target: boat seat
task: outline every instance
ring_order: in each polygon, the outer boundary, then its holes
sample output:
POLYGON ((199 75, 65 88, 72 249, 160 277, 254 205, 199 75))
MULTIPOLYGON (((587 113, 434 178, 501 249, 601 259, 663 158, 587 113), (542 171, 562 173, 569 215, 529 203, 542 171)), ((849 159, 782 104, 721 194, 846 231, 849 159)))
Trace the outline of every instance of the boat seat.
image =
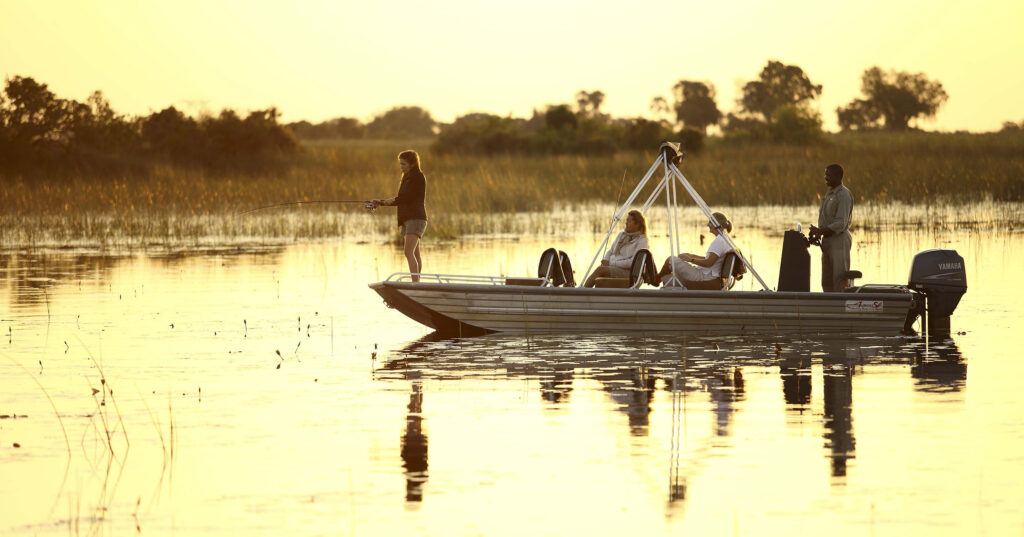
POLYGON ((848 287, 844 288, 844 292, 859 292, 855 290, 860 287, 854 285, 854 280, 857 279, 862 278, 862 272, 855 270, 848 270, 842 274, 842 279, 848 282, 848 287))
POLYGON ((730 290, 734 285, 736 280, 742 279, 747 270, 734 251, 730 251, 724 256, 720 277, 709 280, 700 281, 684 280, 683 283, 686 289, 691 290, 730 290))
POLYGON ((554 248, 549 248, 543 252, 539 262, 538 273, 538 278, 542 278, 553 287, 563 286, 568 287, 575 287, 573 271, 568 255, 563 251, 557 250, 554 248))
POLYGON ((654 278, 657 274, 656 267, 653 256, 649 250, 645 249, 641 249, 635 254, 631 265, 630 278, 616 278, 604 277, 595 279, 595 288, 639 288, 642 283, 653 285, 654 278))

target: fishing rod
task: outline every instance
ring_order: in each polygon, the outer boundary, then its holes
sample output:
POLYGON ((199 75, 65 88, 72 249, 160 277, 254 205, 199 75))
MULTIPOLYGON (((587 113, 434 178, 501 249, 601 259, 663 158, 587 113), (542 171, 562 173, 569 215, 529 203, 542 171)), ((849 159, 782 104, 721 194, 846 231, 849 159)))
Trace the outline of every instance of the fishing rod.
POLYGON ((364 208, 372 212, 378 207, 370 200, 308 200, 306 201, 299 201, 282 203, 259 207, 241 212, 240 215, 247 214, 263 210, 277 208, 293 206, 300 206, 310 204, 363 204, 364 208))

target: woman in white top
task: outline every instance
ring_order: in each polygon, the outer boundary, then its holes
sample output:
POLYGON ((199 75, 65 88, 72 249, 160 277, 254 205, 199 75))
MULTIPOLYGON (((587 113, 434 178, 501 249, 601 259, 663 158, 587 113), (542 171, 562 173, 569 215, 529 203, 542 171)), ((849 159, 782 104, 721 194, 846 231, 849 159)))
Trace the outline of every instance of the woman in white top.
MULTIPOLYGON (((715 237, 704 256, 700 256, 690 253, 682 253, 675 257, 670 257, 665 263, 656 278, 656 283, 665 280, 673 272, 678 279, 686 281, 709 281, 719 278, 724 257, 731 249, 724 237, 710 220, 708 226, 709 230, 715 237)), ((715 219, 727 232, 732 233, 732 224, 724 214, 716 212, 712 214, 715 219)))
POLYGON ((648 249, 647 226, 645 218, 640 210, 631 210, 628 214, 625 225, 625 231, 620 233, 601 261, 601 265, 590 275, 583 287, 594 287, 597 277, 628 278, 630 273, 633 258, 636 253, 642 249, 648 249))

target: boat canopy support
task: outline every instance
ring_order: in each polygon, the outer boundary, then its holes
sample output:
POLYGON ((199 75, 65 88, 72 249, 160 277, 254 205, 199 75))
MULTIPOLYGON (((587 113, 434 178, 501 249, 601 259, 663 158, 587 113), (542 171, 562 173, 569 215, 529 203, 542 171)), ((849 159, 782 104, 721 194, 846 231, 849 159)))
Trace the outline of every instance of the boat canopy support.
POLYGON ((755 277, 765 291, 772 291, 760 276, 748 260, 737 247, 727 232, 715 218, 711 209, 678 168, 678 164, 684 155, 676 144, 665 142, 660 146, 658 156, 628 198, 616 211, 612 219, 610 227, 589 266, 582 281, 586 281, 597 262, 607 250, 611 236, 617 228, 619 222, 659 171, 663 176, 640 208, 645 214, 664 193, 668 226, 670 255, 674 257, 680 253, 678 222, 679 224, 677 199, 678 187, 682 187, 697 206, 724 238, 750 273, 755 277))

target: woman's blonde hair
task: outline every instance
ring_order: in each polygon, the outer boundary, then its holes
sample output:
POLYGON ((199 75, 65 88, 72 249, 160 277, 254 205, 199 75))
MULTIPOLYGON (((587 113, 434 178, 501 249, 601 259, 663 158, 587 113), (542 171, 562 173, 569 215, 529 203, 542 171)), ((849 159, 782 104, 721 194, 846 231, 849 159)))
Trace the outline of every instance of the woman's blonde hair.
POLYGON ((647 225, 646 220, 642 212, 638 210, 632 210, 628 212, 628 216, 632 216, 640 223, 641 229, 641 233, 646 236, 647 232, 647 225))

